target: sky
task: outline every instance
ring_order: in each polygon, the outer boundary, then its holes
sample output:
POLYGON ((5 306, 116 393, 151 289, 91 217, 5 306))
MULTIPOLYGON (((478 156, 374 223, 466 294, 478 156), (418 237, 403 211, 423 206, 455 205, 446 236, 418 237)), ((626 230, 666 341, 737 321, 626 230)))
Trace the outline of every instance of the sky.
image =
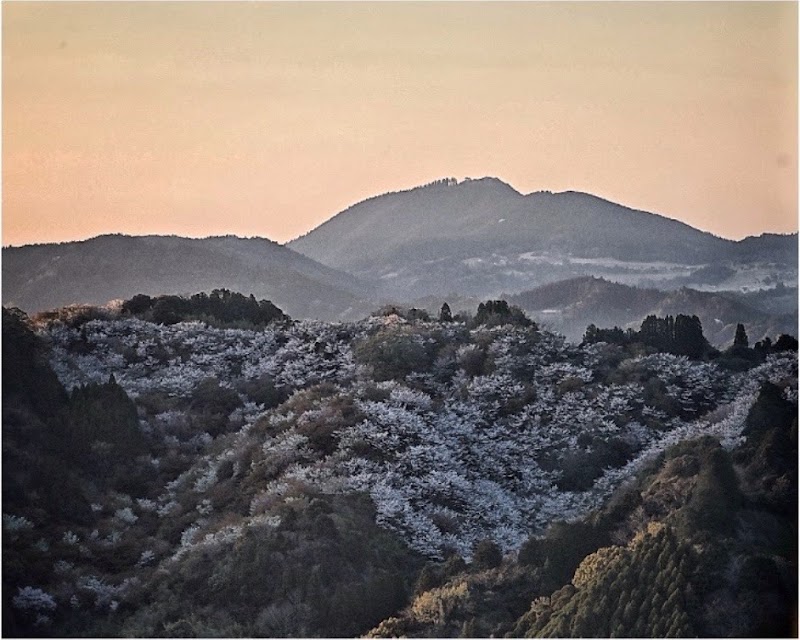
POLYGON ((391 3, 299 2, 7 2, 2 2, 2 241, 5 246, 82 239, 103 233, 264 236, 282 243, 303 234, 363 198, 448 177, 498 176, 521 192, 578 190, 682 221, 733 240, 764 232, 793 232, 798 229, 797 4, 761 2, 395 2, 391 3))

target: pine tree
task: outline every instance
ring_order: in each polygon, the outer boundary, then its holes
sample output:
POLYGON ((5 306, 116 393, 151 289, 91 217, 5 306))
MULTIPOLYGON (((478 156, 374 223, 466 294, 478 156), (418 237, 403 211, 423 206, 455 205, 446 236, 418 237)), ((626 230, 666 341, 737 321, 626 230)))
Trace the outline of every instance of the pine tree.
POLYGON ((737 323, 736 331, 733 344, 734 348, 738 347, 743 348, 748 348, 749 344, 748 337, 746 333, 744 325, 741 323, 737 323))
POLYGON ((447 302, 444 302, 441 308, 439 315, 439 322, 452 322, 453 321, 451 310, 447 302))
POLYGON ((697 315, 687 316, 679 314, 675 319, 675 347, 673 352, 679 355, 686 355, 692 358, 700 357, 705 349, 707 343, 702 330, 702 325, 697 315))

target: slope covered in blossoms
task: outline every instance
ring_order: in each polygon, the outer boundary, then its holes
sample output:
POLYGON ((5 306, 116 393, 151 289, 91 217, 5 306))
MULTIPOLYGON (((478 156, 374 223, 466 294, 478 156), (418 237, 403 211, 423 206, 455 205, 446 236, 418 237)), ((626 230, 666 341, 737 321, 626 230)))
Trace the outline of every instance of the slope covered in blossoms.
MULTIPOLYGON (((694 360, 638 344, 572 344, 515 313, 488 305, 480 317, 441 321, 390 312, 350 324, 283 320, 255 328, 219 328, 199 321, 162 325, 108 310, 94 319, 55 314, 38 323, 35 338, 26 319, 4 311, 4 629, 12 635, 202 635, 299 636, 364 634, 409 604, 414 594, 433 586, 421 567, 428 561, 446 573, 523 557, 536 541, 567 549, 561 522, 577 527, 678 444, 707 435, 729 449, 741 449, 748 419, 766 381, 789 403, 797 403, 797 358, 794 350, 749 351, 694 360)), ((548 559, 548 581, 531 583, 528 569, 513 569, 516 614, 505 613, 504 629, 527 610, 534 595, 548 592, 568 576, 548 559)), ((594 549, 577 546, 577 560, 594 549)))
POLYGON ((575 346, 552 334, 510 325, 469 330, 462 324, 408 323, 393 315, 352 324, 304 322, 258 331, 213 329, 197 322, 163 326, 132 319, 88 322, 79 329, 52 327, 52 365, 66 388, 113 377, 140 406, 141 428, 159 442, 162 451, 191 447, 201 455, 158 496, 159 512, 170 513, 169 504, 195 502, 197 519, 186 527, 180 554, 198 539, 191 533, 214 522, 201 511, 222 478, 221 466, 236 468, 229 481, 250 501, 242 522, 262 522, 273 506, 306 486, 324 492, 367 491, 375 501, 378 524, 399 533, 412 548, 435 558, 452 549, 468 559, 476 542, 488 537, 510 552, 553 521, 578 518, 597 505, 647 460, 677 441, 711 433, 730 446, 736 442, 762 381, 796 379, 795 355, 772 355, 764 364, 738 374, 709 363, 658 352, 625 358, 619 349, 605 344, 575 346), (239 398, 218 438, 200 429, 186 430, 193 404, 184 405, 211 378, 239 398), (368 343, 396 341, 424 358, 407 375, 376 381, 367 356, 357 354, 368 343), (270 409, 246 390, 260 384, 277 388, 286 401, 270 409), (159 395, 162 407, 153 408, 153 395, 159 395))

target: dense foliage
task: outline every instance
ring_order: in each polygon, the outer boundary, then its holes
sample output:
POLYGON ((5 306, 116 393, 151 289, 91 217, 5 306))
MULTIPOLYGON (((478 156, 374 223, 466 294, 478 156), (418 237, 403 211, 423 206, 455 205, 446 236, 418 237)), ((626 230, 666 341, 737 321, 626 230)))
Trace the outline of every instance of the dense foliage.
MULTIPOLYGON (((770 349, 739 367, 721 367, 713 360, 606 342, 576 345, 541 329, 507 304, 484 303, 475 318, 385 312, 356 323, 258 322, 202 312, 204 320, 152 322, 156 304, 137 296, 118 313, 65 323, 55 318, 35 329, 22 315, 4 311, 4 539, 4 634, 9 635, 334 635, 481 635, 513 633, 589 633, 585 617, 603 614, 602 632, 727 635, 715 598, 738 603, 754 596, 740 576, 757 575, 771 620, 787 620, 793 582, 788 578, 797 472, 789 461, 796 448, 797 353, 770 349), (700 579, 695 565, 728 577, 719 594, 700 579), (673 594, 693 589, 697 599, 676 604, 673 594), (636 616, 616 603, 636 600, 636 616), (616 587, 610 574, 627 576, 616 587), (680 574, 685 557, 693 570, 680 574)), ((736 630, 760 629, 748 613, 736 630)), ((246 297, 232 294, 226 299, 253 308, 246 297)))
POLYGON ((287 319, 286 315, 268 300, 257 301, 252 294, 248 297, 225 289, 215 289, 210 294, 198 293, 188 297, 172 295, 163 295, 152 298, 143 294, 139 294, 121 304, 123 313, 150 320, 156 323, 169 324, 185 321, 199 320, 209 322, 219 326, 229 326, 235 323, 248 323, 252 325, 262 326, 274 321, 287 319))
POLYGON ((630 483, 621 487, 606 505, 581 522, 554 524, 543 538, 531 538, 515 556, 509 556, 495 569, 475 564, 448 572, 449 561, 437 570, 427 566, 422 575, 436 575, 403 612, 382 622, 369 635, 380 637, 404 635, 434 637, 460 636, 557 637, 790 637, 796 635, 797 438, 796 406, 786 400, 767 382, 746 420, 748 432, 757 424, 769 440, 777 439, 788 448, 780 460, 759 440, 743 444, 730 455, 711 437, 690 440, 671 447, 630 483), (772 493, 775 481, 786 493, 776 500, 772 493), (770 427, 763 427, 763 411, 771 412, 770 427))
POLYGON ((699 358, 710 353, 712 348, 704 336, 701 322, 696 315, 690 316, 679 314, 675 317, 668 315, 662 319, 654 315, 647 316, 638 332, 631 330, 624 332, 618 327, 611 329, 599 329, 593 324, 588 326, 583 339, 585 343, 592 344, 602 342, 621 344, 641 343, 661 351, 695 358, 699 358))

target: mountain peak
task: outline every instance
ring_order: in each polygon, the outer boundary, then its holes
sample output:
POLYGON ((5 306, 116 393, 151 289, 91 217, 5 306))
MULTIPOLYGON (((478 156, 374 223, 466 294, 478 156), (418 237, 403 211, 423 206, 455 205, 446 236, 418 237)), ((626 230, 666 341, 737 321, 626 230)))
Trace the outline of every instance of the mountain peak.
POLYGON ((491 189, 498 190, 510 191, 519 195, 520 193, 510 185, 497 177, 491 176, 485 176, 478 178, 466 177, 460 180, 454 177, 447 177, 435 180, 398 193, 404 193, 408 191, 416 191, 426 189, 435 188, 458 187, 459 189, 472 188, 491 189))
POLYGON ((485 177, 477 178, 465 177, 461 182, 460 180, 459 185, 472 184, 476 184, 486 186, 497 186, 514 190, 512 186, 497 177, 491 176, 483 176, 485 177))
POLYGON ((461 189, 479 189, 487 193, 523 195, 509 184, 496 177, 489 176, 478 178, 474 178, 466 177, 456 185, 461 189))

